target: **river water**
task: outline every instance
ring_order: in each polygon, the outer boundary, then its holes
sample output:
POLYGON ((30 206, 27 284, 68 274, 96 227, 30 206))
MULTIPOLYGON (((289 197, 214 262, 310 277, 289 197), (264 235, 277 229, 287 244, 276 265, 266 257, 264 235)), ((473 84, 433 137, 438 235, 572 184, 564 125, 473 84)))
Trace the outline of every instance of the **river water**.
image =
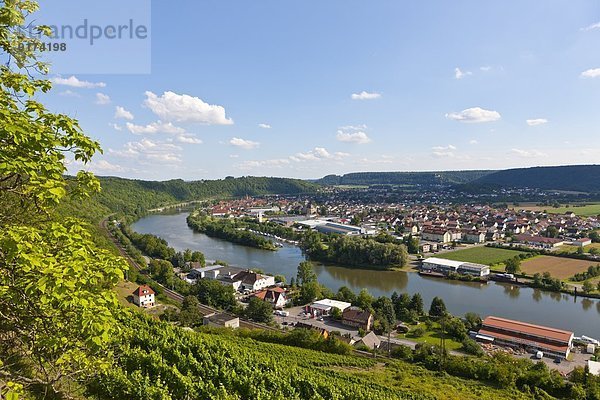
MULTIPOLYGON (((576 336, 584 335, 600 338, 600 301, 523 287, 491 282, 486 285, 453 281, 423 277, 415 273, 353 269, 336 266, 328 266, 317 264, 315 268, 319 282, 335 291, 345 285, 357 293, 364 287, 375 296, 385 295, 390 296, 393 292, 413 294, 419 292, 423 297, 427 309, 433 296, 441 297, 450 312, 456 315, 462 315, 467 312, 475 312, 483 317, 492 315, 574 331, 576 336)), ((151 215, 134 223, 132 227, 136 232, 154 234, 168 241, 169 245, 179 251, 187 248, 202 251, 208 260, 223 260, 234 266, 253 268, 259 268, 267 273, 285 275, 288 281, 295 275, 298 264, 305 259, 299 248, 287 245, 275 252, 267 251, 238 245, 191 231, 186 224, 187 213, 168 214, 151 215)))

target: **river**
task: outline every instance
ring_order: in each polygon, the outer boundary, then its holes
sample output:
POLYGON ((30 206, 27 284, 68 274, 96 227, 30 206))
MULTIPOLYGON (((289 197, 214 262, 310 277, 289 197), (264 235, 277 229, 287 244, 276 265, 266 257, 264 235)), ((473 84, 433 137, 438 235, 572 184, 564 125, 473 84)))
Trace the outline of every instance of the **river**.
MULTIPOLYGON (((523 287, 497 283, 482 284, 468 283, 423 277, 415 273, 363 270, 317 264, 315 268, 319 282, 335 291, 344 285, 358 293, 363 287, 376 296, 384 295, 389 296, 394 292, 421 293, 427 309, 433 297, 438 296, 443 299, 449 311, 456 315, 462 315, 467 312, 474 312, 484 317, 490 315, 524 321, 574 331, 577 336, 584 335, 600 338, 600 301, 523 287)), ((191 231, 186 224, 187 213, 149 215, 131 225, 136 232, 154 234, 164 239, 178 251, 189 249, 202 251, 208 260, 223 260, 234 266, 253 268, 259 268, 267 273, 285 275, 288 281, 295 275, 297 266, 305 258, 298 247, 287 245, 275 252, 267 251, 238 245, 191 231)))

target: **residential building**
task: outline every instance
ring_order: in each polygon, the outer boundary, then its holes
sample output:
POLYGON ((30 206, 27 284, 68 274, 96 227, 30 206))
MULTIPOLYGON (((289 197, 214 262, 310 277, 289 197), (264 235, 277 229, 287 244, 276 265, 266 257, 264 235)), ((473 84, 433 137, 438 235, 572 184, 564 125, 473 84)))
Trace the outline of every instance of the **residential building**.
POLYGON ((425 240, 442 243, 450 243, 452 240, 452 235, 450 231, 442 228, 435 228, 429 227, 423 229, 421 233, 421 239, 425 240))
POLYGON ((486 235, 485 232, 481 232, 477 231, 478 232, 468 232, 463 235, 463 237, 462 241, 468 243, 476 243, 474 244, 484 243, 486 239, 486 235))
POLYGON ((371 329, 373 321, 373 315, 371 312, 363 310, 357 307, 349 307, 343 311, 342 316, 342 324, 362 329, 366 331, 372 330, 371 329))
POLYGON ((371 331, 359 340, 354 343, 354 346, 357 347, 365 346, 368 348, 373 350, 379 348, 381 344, 381 341, 377 335, 372 331, 371 331))
POLYGON ((268 302, 275 308, 283 308, 287 303, 286 293, 285 289, 278 287, 269 288, 259 292, 253 296, 256 297, 264 301, 268 302))
POLYGON ((238 273, 231 278, 232 281, 240 281, 241 283, 238 290, 241 290, 253 292, 261 290, 271 286, 275 286, 275 280, 273 276, 259 274, 250 270, 246 270, 238 273))
POLYGON ((152 288, 147 285, 142 285, 137 288, 133 293, 133 301, 137 306, 145 308, 151 307, 155 306, 155 293, 152 288))
POLYGON ((216 327, 239 328, 239 318, 233 315, 225 313, 213 313, 203 317, 203 325, 211 326, 216 327))

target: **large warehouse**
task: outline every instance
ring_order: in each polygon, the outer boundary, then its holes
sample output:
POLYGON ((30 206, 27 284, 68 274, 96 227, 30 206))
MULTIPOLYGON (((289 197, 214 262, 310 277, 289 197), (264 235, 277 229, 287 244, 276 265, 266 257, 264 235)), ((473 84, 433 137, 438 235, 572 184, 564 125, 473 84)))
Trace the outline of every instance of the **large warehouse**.
POLYGON ((422 263, 421 270, 426 271, 439 272, 447 275, 450 273, 455 273, 465 275, 469 275, 481 277, 486 276, 490 274, 490 267, 484 265, 465 262, 436 258, 426 258, 422 263))
POLYGON ((490 316, 483 321, 482 326, 478 333, 477 338, 483 340, 492 340, 496 343, 522 347, 543 352, 552 356, 559 356, 565 358, 569 355, 572 342, 574 336, 573 332, 511 320, 490 316))

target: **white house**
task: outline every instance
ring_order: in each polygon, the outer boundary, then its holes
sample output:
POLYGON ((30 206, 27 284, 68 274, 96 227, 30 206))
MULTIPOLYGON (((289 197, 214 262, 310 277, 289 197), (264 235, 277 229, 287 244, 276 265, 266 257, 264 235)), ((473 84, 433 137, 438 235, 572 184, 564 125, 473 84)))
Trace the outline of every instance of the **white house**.
POLYGON ((271 286, 275 286, 275 280, 273 276, 259 274, 250 270, 245 270, 247 271, 242 271, 232 277, 232 281, 241 281, 240 290, 248 290, 253 292, 264 289, 271 286))
POLYGON ((286 293, 285 289, 278 287, 273 288, 269 288, 259 292, 254 296, 262 300, 270 303, 275 308, 283 308, 287 303, 286 293))
POLYGON ((150 287, 146 285, 142 285, 136 289, 133 293, 133 301, 137 306, 145 308, 152 307, 155 305, 155 293, 150 287))

